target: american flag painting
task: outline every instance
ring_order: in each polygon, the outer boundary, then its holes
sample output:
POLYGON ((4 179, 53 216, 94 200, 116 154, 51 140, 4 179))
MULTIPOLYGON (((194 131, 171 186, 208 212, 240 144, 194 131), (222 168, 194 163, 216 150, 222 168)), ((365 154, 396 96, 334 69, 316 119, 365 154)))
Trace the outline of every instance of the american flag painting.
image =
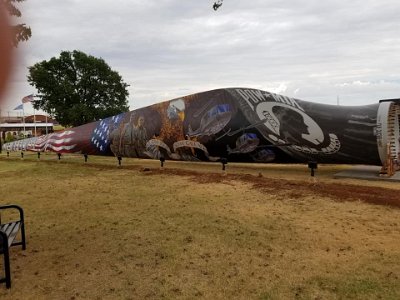
POLYGON ((109 147, 111 142, 110 138, 110 134, 113 129, 118 126, 122 119, 123 115, 124 114, 120 114, 100 121, 96 127, 93 131, 91 138, 91 144, 96 150, 102 154, 104 154, 110 151, 109 147))
POLYGON ((75 131, 73 130, 69 130, 58 133, 53 133, 46 135, 41 136, 17 141, 13 142, 7 144, 7 150, 11 150, 15 151, 22 150, 22 151, 27 150, 38 152, 50 151, 67 153, 71 153, 78 152, 78 148, 77 146, 76 139, 74 139, 75 131))
POLYGON ((39 152, 46 151, 50 151, 68 153, 72 153, 77 152, 76 148, 77 144, 74 138, 75 131, 71 130, 67 130, 59 133, 54 133, 38 137, 36 141, 33 146, 32 150, 39 152))
POLYGON ((122 119, 122 115, 118 115, 104 120, 87 124, 60 132, 52 133, 38 137, 37 137, 6 143, 3 149, 11 151, 24 151, 26 150, 38 152, 43 152, 50 151, 60 153, 100 154, 107 155, 109 150, 109 146, 110 142, 109 137, 109 132, 119 124, 122 119))

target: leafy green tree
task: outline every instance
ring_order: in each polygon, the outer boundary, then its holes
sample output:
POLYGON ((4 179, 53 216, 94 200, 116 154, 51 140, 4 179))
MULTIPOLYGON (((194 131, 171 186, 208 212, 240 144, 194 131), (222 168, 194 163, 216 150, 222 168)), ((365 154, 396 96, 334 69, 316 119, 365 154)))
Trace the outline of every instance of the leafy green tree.
MULTIPOLYGON (((13 37, 13 42, 15 47, 17 46, 20 41, 27 41, 31 36, 31 31, 30 27, 27 27, 26 24, 18 24, 13 26, 12 25, 13 37)), ((26 0, 2 0, 7 9, 10 15, 16 17, 21 17, 21 12, 15 5, 16 2, 22 2, 26 0)))
POLYGON ((113 71, 103 59, 88 55, 80 51, 75 50, 74 52, 63 51, 58 58, 54 57, 48 61, 44 61, 37 63, 29 68, 28 82, 37 89, 38 93, 35 97, 37 99, 33 103, 34 109, 41 109, 54 117, 64 126, 77 126, 91 122, 124 112, 129 110, 127 99, 129 94, 127 90, 128 84, 124 83, 121 76, 115 71, 113 71))

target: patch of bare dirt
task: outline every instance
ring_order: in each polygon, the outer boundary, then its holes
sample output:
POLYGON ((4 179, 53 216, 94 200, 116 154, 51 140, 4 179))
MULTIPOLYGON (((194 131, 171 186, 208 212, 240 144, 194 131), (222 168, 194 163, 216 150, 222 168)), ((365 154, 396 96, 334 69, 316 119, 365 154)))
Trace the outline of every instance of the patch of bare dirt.
POLYGON ((297 197, 315 195, 331 198, 336 201, 362 201, 368 203, 382 205, 387 205, 395 207, 400 207, 400 194, 398 190, 380 187, 367 186, 338 183, 327 183, 318 181, 316 182, 292 180, 288 179, 276 179, 248 174, 234 174, 212 173, 206 173, 187 170, 175 169, 166 169, 162 170, 156 169, 152 169, 147 172, 143 172, 148 175, 164 173, 165 174, 187 176, 194 182, 198 184, 219 183, 226 183, 234 181, 241 181, 252 185, 256 189, 278 193, 285 193, 290 192, 297 197))

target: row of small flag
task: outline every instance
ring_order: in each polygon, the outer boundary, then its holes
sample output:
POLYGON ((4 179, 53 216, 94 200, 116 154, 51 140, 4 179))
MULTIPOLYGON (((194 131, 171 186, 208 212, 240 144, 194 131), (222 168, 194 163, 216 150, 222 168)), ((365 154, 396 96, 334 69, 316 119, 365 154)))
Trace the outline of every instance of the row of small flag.
POLYGON ((26 103, 34 101, 34 95, 32 94, 29 95, 22 98, 22 104, 21 104, 14 108, 14 110, 22 110, 23 108, 23 104, 26 103))

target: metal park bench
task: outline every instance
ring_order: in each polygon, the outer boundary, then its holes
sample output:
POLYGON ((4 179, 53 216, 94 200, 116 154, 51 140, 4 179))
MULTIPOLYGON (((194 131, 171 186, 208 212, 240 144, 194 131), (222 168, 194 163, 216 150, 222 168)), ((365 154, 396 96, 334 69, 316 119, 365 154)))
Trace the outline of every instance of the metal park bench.
POLYGON ((26 248, 25 236, 24 219, 24 215, 23 210, 20 206, 14 205, 6 205, 4 206, 0 206, 0 254, 3 254, 4 258, 4 269, 5 277, 0 278, 0 283, 5 282, 7 288, 11 288, 11 277, 9 255, 9 248, 12 246, 22 245, 22 249, 25 250, 26 248), (3 224, 1 218, 1 211, 8 210, 12 210, 15 209, 19 212, 19 220, 6 223, 3 224), (19 231, 20 231, 21 241, 14 241, 16 238, 19 231))

